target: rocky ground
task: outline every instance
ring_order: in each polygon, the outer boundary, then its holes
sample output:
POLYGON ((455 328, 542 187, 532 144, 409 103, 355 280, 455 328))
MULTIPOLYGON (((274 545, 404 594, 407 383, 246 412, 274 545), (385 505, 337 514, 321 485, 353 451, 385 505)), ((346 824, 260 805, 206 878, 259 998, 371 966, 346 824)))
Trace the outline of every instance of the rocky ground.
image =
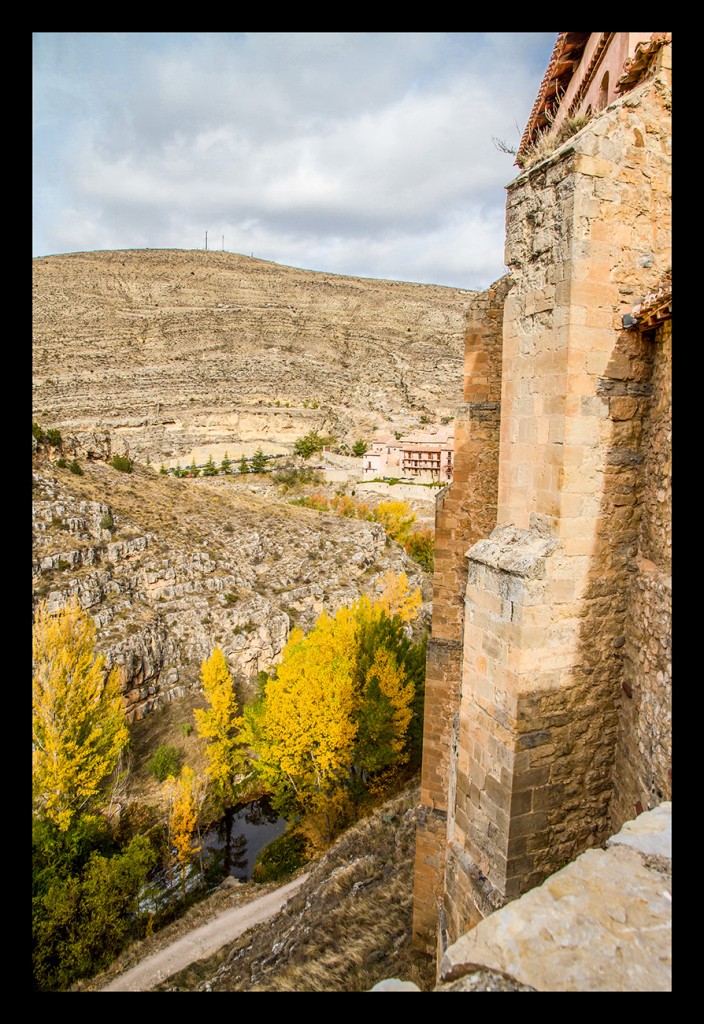
POLYGON ((292 505, 289 500, 307 488, 253 492, 235 479, 173 479, 136 463, 132 473, 121 472, 102 461, 81 459, 82 476, 57 467, 44 451, 36 453, 33 468, 33 596, 58 609, 68 595, 76 594, 98 624, 98 648, 120 668, 128 716, 133 722, 170 701, 197 692, 201 662, 219 645, 223 648, 242 700, 253 697, 258 673, 270 668, 280 653, 293 624, 309 630, 323 609, 333 612, 364 594, 380 593, 386 572, 406 573, 411 586, 421 588, 425 603, 419 626, 427 629, 431 596, 429 576, 397 544, 389 540, 380 524, 346 519, 292 505))

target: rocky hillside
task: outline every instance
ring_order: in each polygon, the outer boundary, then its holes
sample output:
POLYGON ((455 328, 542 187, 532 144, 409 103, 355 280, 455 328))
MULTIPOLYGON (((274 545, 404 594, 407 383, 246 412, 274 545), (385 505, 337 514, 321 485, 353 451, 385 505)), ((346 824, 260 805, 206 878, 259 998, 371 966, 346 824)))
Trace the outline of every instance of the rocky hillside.
POLYGON ((122 670, 122 685, 129 720, 134 721, 169 701, 198 691, 199 666, 217 644, 223 648, 242 700, 252 695, 258 671, 269 669, 283 647, 294 623, 308 631, 324 608, 331 612, 361 596, 379 591, 386 571, 406 572, 411 584, 423 588, 427 623, 430 594, 429 578, 398 544, 390 542, 380 524, 340 518, 289 504, 293 492, 263 496, 238 477, 176 479, 135 463, 132 473, 120 472, 101 460, 81 459, 82 477, 56 465, 41 445, 33 457, 33 596, 58 609, 68 595, 76 594, 98 624, 98 647, 122 670))
POLYGON ((114 450, 127 450, 134 458, 159 462, 187 456, 195 449, 226 445, 232 457, 240 453, 236 442, 275 441, 288 447, 312 429, 352 440, 389 425, 405 430, 452 416, 462 399, 462 361, 465 312, 474 292, 440 286, 345 277, 296 269, 227 252, 131 250, 49 256, 33 260, 33 418, 64 433, 110 433, 114 450))

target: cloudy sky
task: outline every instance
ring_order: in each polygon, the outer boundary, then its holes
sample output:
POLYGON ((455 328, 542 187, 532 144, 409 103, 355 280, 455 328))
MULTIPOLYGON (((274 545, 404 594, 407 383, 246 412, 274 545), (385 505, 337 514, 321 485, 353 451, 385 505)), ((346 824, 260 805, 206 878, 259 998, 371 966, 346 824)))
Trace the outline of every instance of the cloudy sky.
POLYGON ((517 147, 558 33, 40 33, 33 34, 33 256, 104 249, 205 248, 224 249, 309 270, 480 289, 503 275, 504 188, 517 173, 512 156, 500 151, 494 139, 517 147))

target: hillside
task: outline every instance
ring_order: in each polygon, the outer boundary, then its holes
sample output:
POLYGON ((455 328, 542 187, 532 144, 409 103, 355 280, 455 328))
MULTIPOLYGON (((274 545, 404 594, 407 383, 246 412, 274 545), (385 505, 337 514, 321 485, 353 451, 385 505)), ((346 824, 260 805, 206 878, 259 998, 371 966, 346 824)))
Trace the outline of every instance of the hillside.
POLYGON ((44 257, 33 260, 33 419, 71 433, 110 432, 115 450, 121 445, 136 459, 158 462, 189 456, 194 449, 227 446, 232 457, 262 440, 288 451, 296 439, 314 429, 353 440, 390 425, 405 430, 453 416, 462 396, 462 361, 465 311, 474 292, 440 286, 355 278, 296 269, 227 252, 134 250, 80 253, 44 257))
POLYGON ((57 467, 41 450, 33 458, 33 596, 59 608, 67 594, 76 594, 97 622, 99 648, 121 667, 123 691, 129 720, 138 720, 153 709, 197 689, 201 662, 218 645, 223 647, 242 699, 252 696, 257 673, 272 667, 294 623, 308 631, 324 608, 331 612, 381 588, 385 572, 406 572, 411 586, 421 586, 427 603, 430 597, 430 579, 400 546, 388 540, 381 524, 340 518, 289 504, 296 491, 277 492, 273 486, 265 497, 236 476, 190 480, 163 476, 137 463, 131 473, 119 472, 101 460, 82 460, 82 477, 57 467))

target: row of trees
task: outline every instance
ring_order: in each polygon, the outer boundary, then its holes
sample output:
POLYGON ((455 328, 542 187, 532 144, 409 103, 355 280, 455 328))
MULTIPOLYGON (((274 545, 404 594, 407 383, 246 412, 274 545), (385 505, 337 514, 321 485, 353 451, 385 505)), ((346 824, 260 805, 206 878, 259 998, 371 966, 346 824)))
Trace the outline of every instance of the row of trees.
MULTIPOLYGON (((266 470, 268 458, 259 447, 251 458, 244 455, 240 457, 236 470, 226 451, 219 467, 214 461, 211 454, 202 469, 197 465, 194 456, 189 467, 185 468, 178 463, 171 472, 177 478, 190 477, 197 477, 201 475, 205 477, 234 474, 261 473, 266 470)), ((168 475, 169 471, 162 463, 159 472, 163 475, 168 475)))
MULTIPOLYGON (((315 845, 324 845, 353 820, 367 794, 384 793, 409 766, 417 767, 420 760, 425 644, 412 639, 411 626, 421 604, 420 591, 409 589, 407 577, 388 574, 382 592, 374 599, 365 597, 331 615, 324 612, 308 635, 294 628, 274 670, 261 674, 259 698, 239 710, 234 685, 222 648, 216 648, 200 667, 206 708, 194 710, 195 728, 206 745, 206 777, 198 777, 190 766, 176 767, 164 784, 167 866, 178 871, 184 896, 191 865, 202 854, 199 833, 205 800, 220 813, 242 799, 243 792, 269 793, 275 809, 315 845)), ((129 737, 115 669, 107 672, 105 658, 95 652, 95 625, 74 600, 53 615, 44 601, 36 611, 33 634, 33 915, 35 984, 40 990, 64 989, 75 979, 105 967, 128 940, 143 935, 146 919, 139 900, 150 871, 159 861, 160 849, 130 823, 130 813, 113 814, 129 737)))

